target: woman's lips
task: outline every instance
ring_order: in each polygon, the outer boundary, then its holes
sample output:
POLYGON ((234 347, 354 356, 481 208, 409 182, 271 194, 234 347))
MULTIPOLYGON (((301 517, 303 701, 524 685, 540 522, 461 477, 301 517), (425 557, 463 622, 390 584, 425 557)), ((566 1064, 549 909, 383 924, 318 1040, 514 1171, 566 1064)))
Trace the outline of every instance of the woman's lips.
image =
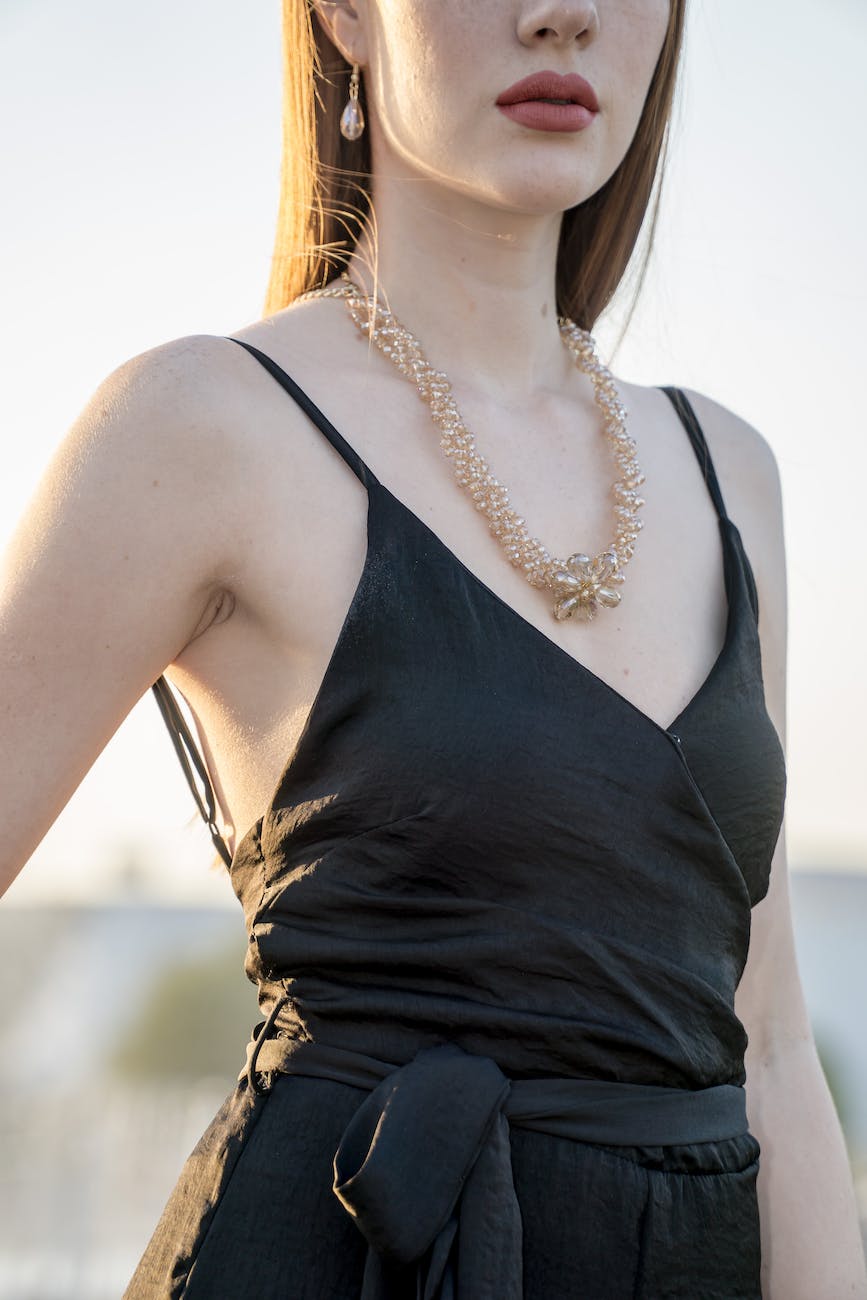
POLYGON ((592 123, 596 114, 582 105, 573 103, 563 104, 555 104, 538 100, 528 100, 509 105, 497 105, 500 111, 512 120, 524 126, 538 130, 557 132, 576 132, 584 129, 592 123))
POLYGON ((584 129, 591 124, 599 109, 598 99, 591 84, 577 74, 564 75, 550 70, 541 70, 522 79, 497 96, 496 106, 510 119, 533 129, 561 132, 572 132, 584 129))

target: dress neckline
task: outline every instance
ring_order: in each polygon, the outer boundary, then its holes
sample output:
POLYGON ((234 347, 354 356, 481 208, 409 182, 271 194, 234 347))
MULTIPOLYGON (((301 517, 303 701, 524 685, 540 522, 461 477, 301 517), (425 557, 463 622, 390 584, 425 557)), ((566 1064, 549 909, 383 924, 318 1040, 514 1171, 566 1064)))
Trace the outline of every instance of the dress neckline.
MULTIPOLYGON (((736 526, 727 516, 718 516, 726 600, 726 623, 723 643, 708 671, 693 695, 667 726, 656 721, 652 716, 546 634, 495 591, 447 545, 435 531, 387 487, 371 475, 375 489, 385 494, 396 507, 426 534, 451 563, 457 566, 475 588, 499 606, 516 625, 528 631, 531 636, 576 670, 579 676, 592 682, 616 702, 632 711, 653 730, 669 739, 677 738, 674 729, 705 693, 725 660, 734 636, 735 626, 736 598, 733 587, 731 530, 737 531, 736 526)), ((336 653, 352 608, 355 604, 368 568, 371 550, 368 530, 367 551, 361 576, 332 654, 336 653)))
MULTIPOLYGON (((605 692, 616 703, 629 709, 657 733, 675 742, 680 741, 674 729, 705 693, 725 660, 734 636, 736 594, 733 583, 734 549, 731 532, 738 530, 727 514, 704 435, 691 404, 680 389, 663 387, 687 433, 702 470, 717 516, 722 546, 723 573, 727 608, 723 644, 701 683, 691 698, 667 726, 660 723, 550 637, 501 597, 463 561, 428 524, 379 480, 364 460, 303 388, 267 354, 243 340, 225 336, 252 354, 296 402, 366 489, 368 497, 368 527, 364 566, 323 678, 323 684, 366 576, 370 557, 370 496, 372 491, 382 491, 404 515, 420 527, 451 563, 455 564, 477 590, 502 608, 518 627, 528 630, 535 640, 574 667, 578 675, 605 692)), ((308 717, 312 714, 322 688, 321 683, 308 717)), ((305 722, 302 735, 308 730, 305 722)))
POLYGON ((668 726, 663 726, 609 683, 541 631, 485 583, 417 514, 371 473, 368 481, 365 554, 362 568, 333 646, 301 729, 262 813, 235 842, 232 858, 236 856, 241 845, 258 831, 316 729, 333 676, 336 671, 354 619, 363 600, 377 556, 373 535, 383 536, 379 519, 374 527, 374 494, 378 492, 413 526, 417 527, 449 563, 457 567, 480 597, 497 605, 522 635, 527 635, 559 664, 600 692, 616 706, 675 749, 682 764, 686 762, 675 728, 699 702, 722 667, 733 641, 740 598, 733 582, 733 549, 730 530, 738 531, 728 516, 719 516, 718 522, 721 535, 727 608, 726 628, 722 647, 697 690, 668 726))

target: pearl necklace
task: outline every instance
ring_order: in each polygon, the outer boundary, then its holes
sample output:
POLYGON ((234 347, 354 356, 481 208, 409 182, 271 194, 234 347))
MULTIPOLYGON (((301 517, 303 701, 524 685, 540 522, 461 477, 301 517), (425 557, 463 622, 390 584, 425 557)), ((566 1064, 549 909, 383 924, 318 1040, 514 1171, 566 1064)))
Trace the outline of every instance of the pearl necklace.
POLYGON ((487 461, 476 450, 474 437, 459 414, 447 376, 431 367, 413 335, 385 308, 365 295, 344 271, 338 281, 299 296, 298 301, 315 297, 344 298, 353 321, 417 388, 442 434, 440 442, 446 456, 451 458, 457 482, 468 492, 478 510, 487 515, 490 530, 502 546, 510 563, 521 570, 530 585, 549 589, 554 596, 553 616, 559 620, 575 616, 584 621, 592 619, 601 607, 617 607, 622 596, 616 587, 624 582, 623 569, 634 552, 634 542, 643 525, 636 512, 645 502, 636 492, 645 479, 635 457, 636 443, 626 430, 626 412, 609 371, 599 359, 592 336, 566 317, 557 318, 561 337, 573 355, 577 368, 588 375, 593 383, 595 400, 602 413, 604 431, 622 475, 613 485, 615 524, 614 540, 595 558, 578 552, 563 560, 555 557, 526 529, 525 520, 510 507, 508 491, 492 474, 487 461))

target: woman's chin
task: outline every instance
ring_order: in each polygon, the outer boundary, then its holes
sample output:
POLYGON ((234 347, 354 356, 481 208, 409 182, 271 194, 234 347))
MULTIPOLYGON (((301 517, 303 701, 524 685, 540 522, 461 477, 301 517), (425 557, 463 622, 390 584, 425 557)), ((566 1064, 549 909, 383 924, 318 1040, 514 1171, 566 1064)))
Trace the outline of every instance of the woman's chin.
POLYGON ((556 159, 510 160, 507 166, 497 165, 487 168, 480 168, 463 176, 453 174, 451 180, 441 171, 439 178, 452 191, 489 206, 522 215, 542 217, 560 214, 583 203, 599 191, 609 178, 612 170, 597 166, 582 166, 582 160, 573 157, 556 159))
POLYGON ((536 183, 527 183, 526 179, 483 188, 472 187, 462 191, 466 197, 474 197, 481 203, 505 212, 511 212, 517 216, 542 218, 562 215, 565 211, 583 203, 601 188, 601 184, 576 185, 574 174, 561 184, 553 183, 550 177, 536 183))

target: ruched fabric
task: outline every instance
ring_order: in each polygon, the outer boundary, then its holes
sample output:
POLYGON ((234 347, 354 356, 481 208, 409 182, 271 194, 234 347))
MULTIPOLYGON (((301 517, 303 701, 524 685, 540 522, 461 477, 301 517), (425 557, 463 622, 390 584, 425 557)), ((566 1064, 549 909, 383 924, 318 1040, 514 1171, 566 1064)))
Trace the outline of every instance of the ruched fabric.
MULTIPOLYGON (((724 645, 698 692, 667 728, 659 725, 509 607, 381 483, 302 390, 266 355, 242 343, 310 418, 368 491, 368 544, 363 571, 305 726, 262 816, 237 843, 229 870, 248 925, 247 975, 257 983, 264 1020, 249 1050, 248 1069, 189 1161, 127 1292, 128 1300, 231 1295, 233 1300, 484 1300, 512 1296, 527 1300, 759 1300, 758 1145, 746 1122, 744 1031, 733 1004, 748 952, 751 909, 766 893, 786 793, 784 753, 764 703, 756 586, 738 530, 728 517, 701 430, 683 393, 666 389, 689 437, 718 515, 728 614, 724 645)), ((175 741, 180 722, 164 708, 175 741)))

